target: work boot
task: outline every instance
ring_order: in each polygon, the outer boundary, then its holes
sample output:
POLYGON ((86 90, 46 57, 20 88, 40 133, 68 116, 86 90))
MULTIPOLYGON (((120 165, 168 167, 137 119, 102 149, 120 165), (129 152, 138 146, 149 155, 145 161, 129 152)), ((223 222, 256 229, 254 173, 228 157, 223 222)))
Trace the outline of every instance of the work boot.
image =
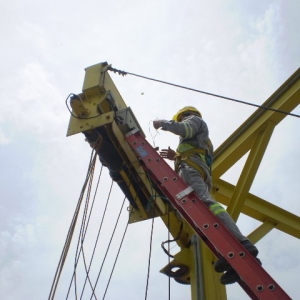
MULTIPOLYGON (((214 267, 215 271, 219 273, 221 273, 229 270, 231 267, 230 265, 224 257, 222 257, 217 261, 215 262, 214 267)), ((241 243, 248 251, 253 257, 256 257, 258 254, 258 249, 248 240, 244 240, 246 241, 242 241, 241 243)))
MULTIPOLYGON (((232 284, 236 282, 240 279, 240 277, 236 271, 232 268, 229 268, 229 269, 226 273, 221 276, 220 280, 221 284, 225 285, 230 284, 232 284)), ((261 265, 262 265, 261 261, 257 258, 256 257, 257 262, 261 265)))
POLYGON ((103 137, 102 136, 99 132, 95 131, 94 130, 91 134, 87 135, 86 134, 86 139, 85 139, 90 145, 94 150, 98 151, 101 147, 103 141, 103 137))
POLYGON ((220 277, 220 283, 224 285, 231 284, 232 284, 238 281, 240 278, 236 271, 232 268, 228 268, 230 269, 220 277))

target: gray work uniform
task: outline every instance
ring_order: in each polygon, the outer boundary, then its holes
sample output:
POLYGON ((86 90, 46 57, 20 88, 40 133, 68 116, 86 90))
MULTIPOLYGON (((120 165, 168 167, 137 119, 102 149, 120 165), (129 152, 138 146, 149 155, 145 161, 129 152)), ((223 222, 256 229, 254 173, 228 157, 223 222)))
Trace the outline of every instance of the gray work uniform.
MULTIPOLYGON (((248 239, 244 236, 243 236, 236 224, 227 212, 217 201, 212 198, 210 194, 212 187, 212 180, 209 167, 206 164, 204 155, 194 153, 189 158, 203 170, 203 174, 201 174, 194 168, 183 162, 180 163, 179 171, 179 175, 185 183, 192 187, 195 192, 198 196, 221 221, 234 236, 241 242, 248 239)), ((177 151, 181 152, 186 146, 192 148, 198 148, 210 151, 212 151, 212 148, 208 149, 209 137, 209 133, 207 125, 199 116, 192 115, 185 118, 181 122, 162 120, 161 121, 162 130, 169 131, 180 136, 179 146, 178 146, 177 151)))

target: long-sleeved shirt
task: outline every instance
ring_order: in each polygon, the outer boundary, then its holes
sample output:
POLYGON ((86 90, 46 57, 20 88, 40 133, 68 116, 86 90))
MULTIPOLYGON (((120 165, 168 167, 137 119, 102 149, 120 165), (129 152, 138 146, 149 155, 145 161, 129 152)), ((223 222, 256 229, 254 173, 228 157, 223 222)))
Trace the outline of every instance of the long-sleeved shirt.
POLYGON ((183 121, 181 122, 162 120, 161 121, 162 130, 170 131, 175 134, 180 136, 179 143, 177 150, 178 152, 182 152, 181 150, 185 151, 190 149, 184 145, 189 145, 194 148, 198 148, 209 151, 207 152, 212 155, 213 149, 209 139, 209 131, 207 125, 203 119, 196 115, 192 115, 183 119, 183 121))

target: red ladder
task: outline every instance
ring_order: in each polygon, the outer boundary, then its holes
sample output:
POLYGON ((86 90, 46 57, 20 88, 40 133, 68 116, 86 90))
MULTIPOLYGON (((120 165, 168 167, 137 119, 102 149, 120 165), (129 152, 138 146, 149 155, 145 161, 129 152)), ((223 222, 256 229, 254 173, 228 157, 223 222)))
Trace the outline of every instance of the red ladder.
POLYGON ((267 300, 274 299, 282 300, 291 299, 285 292, 237 240, 197 196, 191 187, 190 187, 180 179, 178 175, 161 157, 157 152, 136 129, 126 135, 126 140, 139 158, 145 171, 157 186, 169 200, 216 256, 220 256, 226 257, 230 264, 241 277, 239 284, 252 299, 263 299, 267 300))

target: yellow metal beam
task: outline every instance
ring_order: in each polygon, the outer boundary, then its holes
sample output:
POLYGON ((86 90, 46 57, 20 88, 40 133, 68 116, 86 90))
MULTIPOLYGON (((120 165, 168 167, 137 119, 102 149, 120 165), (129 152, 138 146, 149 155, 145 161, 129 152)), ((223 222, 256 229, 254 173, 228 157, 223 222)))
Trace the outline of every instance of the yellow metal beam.
MULTIPOLYGON (((282 121, 286 116, 285 114, 259 108, 216 150, 214 154, 213 175, 214 180, 218 179, 244 155, 249 151, 254 141, 257 134, 269 121, 276 125, 282 121)), ((262 104, 263 106, 288 112, 290 112, 300 104, 300 68, 273 94, 269 99, 262 104)))
POLYGON ((256 243, 261 239, 274 228, 278 225, 274 223, 269 220, 268 220, 262 224, 250 234, 248 236, 249 240, 253 243, 255 244, 256 243))
POLYGON ((231 200, 227 209, 228 212, 236 222, 243 206, 252 184, 260 164, 274 129, 275 124, 269 121, 266 126, 262 131, 258 132, 257 136, 252 146, 248 157, 237 184, 232 195, 231 200))
MULTIPOLYGON (((227 298, 226 291, 226 287, 220 283, 220 278, 222 274, 215 272, 213 265, 216 260, 215 256, 213 255, 211 251, 204 242, 200 240, 200 247, 201 265, 203 270, 204 292, 205 297, 203 299, 207 300, 211 299, 226 300, 227 298)), ((195 297, 191 299, 196 299, 195 297)))
MULTIPOLYGON (((269 221, 275 224, 277 229, 290 235, 300 239, 300 217, 293 214, 258 197, 254 195, 249 193, 245 200, 245 203, 241 211, 243 213, 246 215, 264 223, 264 222, 269 221)), ((234 186, 226 181, 219 179, 217 182, 218 190, 215 195, 216 200, 221 203, 228 206, 234 190, 234 186)))

